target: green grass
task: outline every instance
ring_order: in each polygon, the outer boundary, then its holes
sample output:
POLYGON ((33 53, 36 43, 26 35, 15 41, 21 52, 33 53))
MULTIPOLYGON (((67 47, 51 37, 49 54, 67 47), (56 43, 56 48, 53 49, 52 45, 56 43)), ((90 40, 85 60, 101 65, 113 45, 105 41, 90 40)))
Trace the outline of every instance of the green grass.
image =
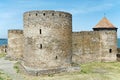
POLYGON ((11 76, 9 76, 2 71, 0 71, 0 80, 13 80, 9 77, 11 76))
POLYGON ((5 57, 7 55, 4 53, 0 53, 0 58, 5 57))
MULTIPOLYGON (((91 62, 93 63, 89 63, 81 65, 81 69, 82 69, 80 73, 82 74, 80 75, 85 75, 90 78, 93 78, 90 80, 97 80, 95 79, 100 80, 120 80, 120 62, 111 62, 105 63, 95 62, 91 62)), ((87 79, 82 79, 85 80, 87 79)))
POLYGON ((19 65, 21 63, 17 62, 14 64, 14 68, 18 74, 20 72, 19 65))
POLYGON ((105 63, 95 62, 91 62, 93 63, 89 63, 81 65, 82 71, 81 69, 81 73, 87 73, 85 74, 94 73, 105 73, 116 72, 120 72, 120 62, 111 62, 105 63))
POLYGON ((65 73, 53 74, 52 76, 46 75, 48 76, 39 76, 38 77, 30 76, 32 77, 28 76, 25 75, 26 80, 120 80, 120 62, 111 62, 107 63, 95 62, 91 62, 93 63, 88 63, 80 65, 81 69, 81 71, 75 72, 65 73))

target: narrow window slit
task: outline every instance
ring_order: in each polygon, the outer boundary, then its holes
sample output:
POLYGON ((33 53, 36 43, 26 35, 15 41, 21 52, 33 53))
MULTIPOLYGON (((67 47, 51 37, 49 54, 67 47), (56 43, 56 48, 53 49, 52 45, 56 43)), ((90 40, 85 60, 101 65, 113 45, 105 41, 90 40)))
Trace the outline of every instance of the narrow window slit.
POLYGON ((61 14, 58 15, 61 16, 61 14))
POLYGON ((52 16, 54 16, 54 13, 52 13, 52 16))
POLYGON ((56 59, 58 59, 57 55, 55 58, 56 59))
POLYGON ((42 32, 41 28, 39 32, 40 32, 41 35, 42 32))
POLYGON ((38 15, 36 12, 36 17, 38 15))
POLYGON ((40 49, 42 49, 42 44, 40 44, 40 49))
POLYGON ((109 53, 112 53, 112 49, 109 49, 109 53))
POLYGON ((42 14, 45 16, 45 13, 42 14))

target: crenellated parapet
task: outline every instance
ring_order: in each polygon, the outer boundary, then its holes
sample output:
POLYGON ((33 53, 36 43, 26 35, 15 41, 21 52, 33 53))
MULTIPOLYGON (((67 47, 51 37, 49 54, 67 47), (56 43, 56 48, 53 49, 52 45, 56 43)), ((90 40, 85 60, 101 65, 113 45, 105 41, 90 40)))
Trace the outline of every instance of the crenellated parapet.
POLYGON ((8 33, 20 34, 23 34, 23 30, 18 30, 12 29, 14 30, 8 30, 8 33))
POLYGON ((54 11, 50 10, 44 10, 42 11, 33 11, 25 12, 24 15, 24 19, 37 18, 41 17, 42 18, 50 18, 48 19, 53 18, 68 18, 73 19, 71 17, 73 16, 69 13, 61 11, 56 11, 52 10, 54 11))

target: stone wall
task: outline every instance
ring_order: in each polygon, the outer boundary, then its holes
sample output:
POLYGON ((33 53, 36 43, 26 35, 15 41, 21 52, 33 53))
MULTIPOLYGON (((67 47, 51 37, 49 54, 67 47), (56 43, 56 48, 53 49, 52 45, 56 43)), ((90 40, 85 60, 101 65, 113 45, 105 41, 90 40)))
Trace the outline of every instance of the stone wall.
POLYGON ((24 34, 25 38, 24 43, 25 47, 24 45, 24 65, 31 68, 40 69, 53 69, 62 67, 66 67, 70 66, 70 65, 72 58, 72 23, 72 15, 68 13, 64 12, 54 11, 32 11, 24 13, 24 34))
POLYGON ((73 32, 72 37, 72 47, 73 56, 72 58, 73 62, 78 63, 78 64, 83 63, 97 61, 107 62, 116 61, 117 47, 117 35, 116 31, 84 31, 80 32, 73 32))
POLYGON ((117 48, 118 54, 120 54, 120 48, 117 48))
POLYGON ((107 62, 112 61, 116 61, 117 47, 117 35, 116 31, 100 31, 100 36, 101 42, 100 40, 101 44, 101 48, 100 46, 101 50, 101 61, 107 62))
POLYGON ((8 46, 7 57, 11 58, 12 59, 21 59, 23 54, 23 31, 21 30, 9 30, 8 33, 8 46))
POLYGON ((7 53, 7 45, 3 45, 1 46, 0 47, 0 54, 7 53))
POLYGON ((91 31, 84 31, 80 32, 73 32, 72 37, 72 45, 73 55, 72 59, 74 63, 79 63, 77 64, 91 62, 96 61, 100 61, 100 36, 99 32, 93 31, 95 32, 91 31))
MULTIPOLYGON (((58 11, 53 11, 49 10, 47 11, 43 10, 45 11, 31 11, 24 13, 24 30, 9 30, 8 32, 8 49, 6 49, 7 47, 5 46, 0 46, 0 53, 7 52, 7 57, 11 58, 12 59, 22 59, 21 65, 21 69, 29 74, 39 76, 37 75, 46 74, 50 74, 62 72, 66 71, 67 72, 69 71, 80 70, 79 66, 75 67, 71 65, 75 63, 78 63, 74 65, 85 63, 97 61, 101 61, 106 62, 116 61, 116 56, 118 57, 117 60, 120 61, 120 54, 117 54, 117 35, 116 31, 117 27, 114 32, 114 29, 98 29, 98 31, 89 31, 73 32, 72 34, 72 16, 70 13, 58 11)), ((120 52, 119 50, 118 48, 118 52, 120 52)))
POLYGON ((116 57, 117 55, 117 61, 120 61, 120 48, 117 48, 118 53, 117 53, 116 57))

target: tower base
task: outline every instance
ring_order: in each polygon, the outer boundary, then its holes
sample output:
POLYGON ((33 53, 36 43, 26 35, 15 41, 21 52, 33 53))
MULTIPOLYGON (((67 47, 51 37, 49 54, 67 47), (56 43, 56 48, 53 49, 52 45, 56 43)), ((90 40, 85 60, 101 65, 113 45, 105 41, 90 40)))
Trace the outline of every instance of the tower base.
POLYGON ((80 67, 77 66, 75 67, 72 66, 68 67, 55 68, 51 69, 53 68, 49 69, 41 69, 41 70, 39 69, 35 69, 28 67, 23 64, 19 65, 21 66, 21 68, 23 71, 24 72, 30 75, 36 76, 45 75, 54 74, 62 72, 73 72, 80 71, 80 67))

